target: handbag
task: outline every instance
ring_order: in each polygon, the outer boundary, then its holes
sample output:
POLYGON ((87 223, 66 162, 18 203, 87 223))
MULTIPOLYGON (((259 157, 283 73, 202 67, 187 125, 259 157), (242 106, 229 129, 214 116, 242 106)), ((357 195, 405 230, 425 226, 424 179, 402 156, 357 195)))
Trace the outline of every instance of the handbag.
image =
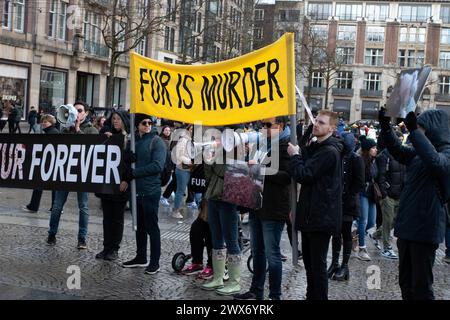
POLYGON ((381 190, 377 182, 375 182, 372 178, 372 197, 374 202, 377 203, 382 200, 383 197, 382 196, 381 190))

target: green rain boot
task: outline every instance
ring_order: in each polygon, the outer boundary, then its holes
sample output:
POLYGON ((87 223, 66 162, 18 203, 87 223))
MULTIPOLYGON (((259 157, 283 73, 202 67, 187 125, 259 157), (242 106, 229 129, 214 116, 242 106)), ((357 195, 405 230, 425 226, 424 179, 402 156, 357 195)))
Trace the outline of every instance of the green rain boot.
POLYGON ((241 258, 242 257, 239 253, 238 255, 228 255, 228 262, 227 264, 229 276, 229 280, 225 287, 216 290, 216 293, 220 295, 232 295, 240 292, 241 288, 240 287, 240 280, 241 268, 240 270, 241 258))
POLYGON ((213 280, 209 282, 202 285, 201 288, 205 290, 211 291, 216 289, 223 288, 223 278, 225 269, 226 249, 221 249, 217 250, 213 249, 212 252, 213 277, 213 280))

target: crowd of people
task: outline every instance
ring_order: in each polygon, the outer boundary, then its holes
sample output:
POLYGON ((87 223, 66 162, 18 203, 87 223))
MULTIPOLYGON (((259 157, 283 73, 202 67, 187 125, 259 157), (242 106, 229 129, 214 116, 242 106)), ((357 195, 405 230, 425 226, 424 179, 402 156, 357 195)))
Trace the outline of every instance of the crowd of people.
MULTIPOLYGON (((208 184, 201 192, 193 190, 190 181, 194 171, 199 169, 194 158, 204 146, 193 140, 194 126, 169 123, 158 130, 155 117, 144 114, 135 114, 135 128, 130 128, 130 116, 127 111, 114 109, 107 117, 92 117, 88 104, 75 102, 78 115, 74 128, 57 130, 57 121, 53 115, 41 114, 32 109, 28 118, 31 132, 41 132, 35 127, 39 122, 44 134, 95 134, 124 136, 120 191, 119 195, 95 194, 100 198, 103 212, 103 249, 95 258, 111 261, 117 259, 123 233, 125 207, 130 199, 130 181, 136 180, 137 214, 136 257, 121 264, 126 268, 145 268, 145 274, 156 274, 160 269, 161 243, 158 215, 160 205, 169 207, 171 194, 175 195, 171 215, 172 219, 183 219, 184 197, 189 208, 199 208, 199 217, 192 223, 190 237, 193 259, 181 272, 187 275, 196 274, 206 282, 201 287, 221 295, 232 295, 236 300, 263 299, 268 264, 269 299, 282 299, 282 258, 280 243, 285 224, 289 232, 295 215, 295 229, 301 233, 301 250, 298 255, 303 258, 307 279, 306 300, 324 300, 328 298, 328 280, 348 281, 350 277, 349 265, 352 254, 361 261, 370 261, 366 240, 373 241, 383 258, 399 261, 399 282, 403 299, 433 299, 433 268, 437 247, 445 240, 447 249, 444 261, 450 264, 450 227, 448 201, 450 194, 450 132, 447 113, 439 110, 429 110, 417 116, 411 112, 400 125, 392 125, 389 118, 380 111, 378 127, 346 123, 333 111, 320 111, 312 124, 307 127, 302 121, 296 124, 297 144, 290 144, 292 125, 287 117, 276 117, 238 126, 245 131, 267 130, 266 140, 271 142, 264 158, 252 153, 252 143, 245 146, 247 164, 252 168, 270 166, 268 162, 276 144, 279 168, 276 174, 265 176, 262 205, 257 209, 244 208, 224 200, 224 180, 229 168, 225 158, 235 154, 214 152, 200 166, 208 184), (249 212, 250 245, 253 258, 253 274, 250 288, 243 289, 240 284, 242 252, 239 243, 239 221, 241 212, 249 212), (290 206, 292 178, 301 186, 296 208, 290 206), (136 152, 130 152, 130 134, 136 136, 136 152), (331 239, 332 264, 326 264, 331 239), (398 251, 394 249, 392 236, 394 228, 398 251), (204 265, 204 247, 207 252, 207 261, 204 265)), ((59 221, 69 192, 55 191, 52 195, 52 204, 47 243, 52 246, 56 244, 59 221)), ((89 217, 88 193, 78 191, 79 223, 77 249, 86 249, 89 217)), ((30 202, 24 209, 33 212, 38 212, 42 190, 34 190, 30 202)))

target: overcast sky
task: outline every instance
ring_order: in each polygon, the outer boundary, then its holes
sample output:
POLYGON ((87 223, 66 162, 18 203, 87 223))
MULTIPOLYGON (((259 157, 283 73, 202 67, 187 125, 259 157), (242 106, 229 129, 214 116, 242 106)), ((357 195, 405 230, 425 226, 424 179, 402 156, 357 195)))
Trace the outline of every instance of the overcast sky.
POLYGON ((257 3, 262 4, 267 4, 265 3, 270 4, 274 4, 275 2, 275 0, 259 0, 259 2, 257 3))

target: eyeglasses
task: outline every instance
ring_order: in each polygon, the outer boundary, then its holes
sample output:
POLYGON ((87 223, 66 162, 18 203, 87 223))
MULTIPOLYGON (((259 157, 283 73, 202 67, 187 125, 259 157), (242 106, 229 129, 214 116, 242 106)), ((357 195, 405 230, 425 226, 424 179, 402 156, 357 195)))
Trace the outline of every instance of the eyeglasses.
POLYGON ((150 121, 144 121, 140 122, 141 125, 146 126, 151 126, 152 124, 152 122, 150 121))

